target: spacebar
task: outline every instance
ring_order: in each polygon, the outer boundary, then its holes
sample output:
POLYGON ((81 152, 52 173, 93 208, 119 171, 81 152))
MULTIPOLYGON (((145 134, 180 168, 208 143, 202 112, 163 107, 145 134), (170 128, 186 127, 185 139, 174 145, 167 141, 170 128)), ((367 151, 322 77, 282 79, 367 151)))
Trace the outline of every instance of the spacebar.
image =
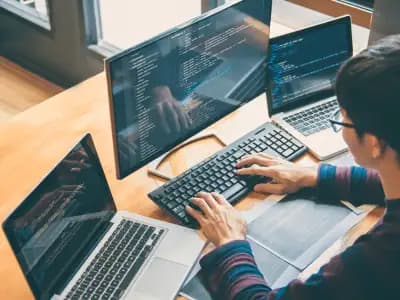
POLYGON ((239 183, 236 183, 236 184, 232 186, 227 190, 223 192, 222 193, 223 196, 228 200, 234 195, 242 190, 243 190, 244 186, 239 183))

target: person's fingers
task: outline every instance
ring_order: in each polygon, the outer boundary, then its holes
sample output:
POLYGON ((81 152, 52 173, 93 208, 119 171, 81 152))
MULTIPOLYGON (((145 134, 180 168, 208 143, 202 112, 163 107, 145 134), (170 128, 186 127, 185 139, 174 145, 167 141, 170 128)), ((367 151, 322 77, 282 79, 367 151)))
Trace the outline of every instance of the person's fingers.
POLYGON ((91 167, 91 165, 85 161, 87 160, 83 158, 79 161, 80 163, 82 168, 86 168, 86 169, 91 167))
POLYGON ((189 121, 187 114, 183 111, 179 104, 175 104, 176 110, 179 120, 181 127, 184 130, 188 130, 190 128, 189 121))
POLYGON ((87 169, 91 167, 91 165, 87 163, 86 162, 84 158, 80 159, 82 160, 75 160, 65 159, 62 163, 65 168, 71 172, 80 172, 82 168, 83 169, 87 169))
POLYGON ((233 206, 227 201, 229 200, 226 200, 226 198, 219 194, 215 192, 211 193, 214 198, 218 204, 219 203, 221 205, 229 206, 233 206))
POLYGON ((119 141, 119 145, 120 145, 118 153, 119 153, 120 158, 122 162, 126 162, 129 161, 129 148, 126 146, 125 141, 124 143, 122 139, 120 140, 119 141))
POLYGON ((239 175, 255 175, 269 177, 274 178, 279 176, 276 175, 278 175, 277 171, 272 167, 261 167, 257 165, 252 165, 251 167, 235 170, 235 173, 239 175))
POLYGON ((83 149, 80 149, 70 154, 68 158, 74 160, 79 160, 83 158, 87 158, 86 159, 88 158, 87 152, 86 154, 83 149))
POLYGON ((132 161, 132 159, 136 157, 138 152, 137 149, 137 145, 133 142, 131 142, 126 139, 121 138, 120 141, 120 143, 121 147, 119 148, 120 150, 121 157, 123 161, 132 161))
POLYGON ((157 114, 160 119, 162 125, 164 129, 167 134, 171 133, 172 130, 171 129, 167 120, 167 117, 165 112, 164 111, 164 107, 162 102, 156 104, 156 108, 157 114))
POLYGON ((280 157, 274 156, 271 155, 263 152, 258 153, 260 156, 273 161, 275 165, 280 163, 284 164, 287 163, 291 164, 292 163, 280 157))
POLYGON ((235 165, 240 168, 241 167, 248 165, 258 164, 258 165, 266 167, 276 164, 276 162, 275 161, 256 154, 242 159, 235 165))
POLYGON ((264 152, 259 152, 258 155, 262 156, 262 157, 271 159, 272 160, 279 160, 280 158, 269 154, 264 152))
POLYGON ((204 199, 210 208, 213 210, 217 209, 218 202, 217 204, 217 202, 214 198, 210 193, 200 192, 196 194, 196 198, 197 197, 204 199))
POLYGON ((206 217, 210 217, 212 214, 211 208, 209 206, 206 201, 202 198, 201 198, 196 197, 192 198, 192 203, 198 206, 203 213, 206 217))
POLYGON ((131 141, 130 141, 128 142, 127 142, 129 154, 132 157, 136 157, 138 152, 138 145, 135 143, 131 141))
POLYGON ((278 195, 285 194, 284 185, 282 184, 264 183, 266 184, 258 184, 254 186, 254 191, 259 193, 276 194, 280 194, 278 195))
POLYGON ((180 131, 180 127, 178 115, 175 108, 174 107, 170 102, 166 102, 168 103, 164 103, 164 113, 166 114, 166 118, 169 123, 170 128, 171 128, 173 133, 176 133, 180 131))
POLYGON ((200 225, 204 222, 204 217, 201 213, 189 206, 185 206, 187 207, 185 208, 188 214, 194 218, 200 225))
POLYGON ((65 159, 64 161, 63 159, 62 165, 68 169, 77 168, 81 168, 82 166, 82 165, 79 161, 67 159, 65 159))

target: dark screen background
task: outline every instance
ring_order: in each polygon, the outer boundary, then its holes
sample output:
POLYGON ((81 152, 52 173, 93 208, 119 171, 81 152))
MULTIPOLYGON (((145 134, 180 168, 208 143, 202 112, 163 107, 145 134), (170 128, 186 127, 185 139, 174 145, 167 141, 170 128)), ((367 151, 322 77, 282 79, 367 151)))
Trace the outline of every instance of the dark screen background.
POLYGON ((269 38, 269 29, 271 10, 271 0, 246 0, 159 38, 137 49, 129 50, 111 60, 109 64, 109 74, 110 88, 118 158, 119 177, 124 177, 147 163, 245 103, 264 91, 266 83, 266 62, 269 38))
POLYGON ((99 232, 115 213, 115 207, 102 170, 90 139, 88 135, 84 140, 77 144, 74 148, 22 203, 4 223, 4 229, 25 275, 37 299, 48 299, 55 291, 56 287, 72 275, 82 261, 90 252, 94 240, 99 232))
POLYGON ((349 20, 345 18, 339 21, 335 21, 325 25, 319 26, 282 37, 271 39, 270 45, 268 65, 270 80, 270 86, 272 98, 272 109, 275 111, 305 99, 305 98, 324 90, 333 90, 337 72, 342 63, 352 55, 352 42, 349 28, 350 28, 349 20))

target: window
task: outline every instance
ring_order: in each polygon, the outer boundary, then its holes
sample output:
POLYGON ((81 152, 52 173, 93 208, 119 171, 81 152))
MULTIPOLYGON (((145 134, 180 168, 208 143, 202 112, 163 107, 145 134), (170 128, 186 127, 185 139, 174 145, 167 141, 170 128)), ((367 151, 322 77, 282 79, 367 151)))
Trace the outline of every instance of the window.
POLYGON ((92 5, 98 1, 92 0, 0 0, 0 53, 6 58, 63 87, 69 87, 103 70, 103 57, 88 48, 88 41, 85 30, 84 5, 92 5))
POLYGON ((321 13, 333 16, 338 16, 346 14, 350 14, 352 17, 352 23, 368 28, 370 27, 372 12, 373 8, 374 0, 320 0, 316 1, 310 0, 286 0, 296 4, 321 12, 321 13))
POLYGON ((128 0, 111 1, 107 0, 97 0, 92 8, 87 7, 87 10, 94 9, 96 18, 90 20, 90 16, 95 14, 89 12, 88 17, 89 21, 87 26, 90 38, 94 44, 92 48, 104 56, 108 56, 137 44, 157 35, 209 10, 223 4, 230 0, 169 0, 165 1, 153 0, 136 1, 128 0))
POLYGON ((107 0, 0 0, 0 35, 2 39, 0 43, 0 51, 2 55, 49 80, 54 82, 64 87, 69 87, 103 70, 103 59, 125 48, 130 47, 156 35, 230 0, 121 0, 117 1, 107 0), (47 29, 38 31, 37 24, 47 29))
POLYGON ((347 3, 354 6, 369 10, 373 10, 374 0, 338 0, 341 2, 347 3))
POLYGON ((118 1, 118 6, 115 1, 103 0, 99 0, 103 39, 119 48, 123 49, 139 43, 179 24, 191 18, 201 14, 201 1, 197 0, 169 0, 165 1, 153 0, 138 1, 126 0, 122 0, 118 1))
POLYGON ((20 16, 21 17, 26 19, 33 23, 42 27, 48 30, 51 30, 48 12, 48 5, 47 0, 0 0, 0 6, 9 11, 20 16))

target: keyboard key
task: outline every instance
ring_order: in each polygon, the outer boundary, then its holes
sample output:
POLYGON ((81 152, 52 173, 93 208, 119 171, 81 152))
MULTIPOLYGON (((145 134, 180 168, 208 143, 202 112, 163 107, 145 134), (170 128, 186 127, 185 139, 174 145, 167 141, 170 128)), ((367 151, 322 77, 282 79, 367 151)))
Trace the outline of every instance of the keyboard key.
MULTIPOLYGON (((123 280, 123 275, 131 268, 133 261, 143 261, 148 255, 155 245, 160 236, 164 231, 151 226, 135 223, 131 221, 123 220, 104 245, 94 259, 90 264, 91 267, 90 272, 85 271, 82 276, 77 282, 68 295, 68 299, 93 299, 109 299, 113 299, 112 295, 114 290, 123 280), (106 267, 100 268, 96 268, 97 265, 106 261, 108 253, 109 258, 114 257, 116 262, 113 264, 108 262, 104 265, 111 264, 112 268, 106 267), (117 249, 122 246, 121 250, 116 249, 110 257, 110 246, 113 244, 118 245, 117 249), (145 246, 145 244, 155 235, 151 246, 145 246), (134 251, 129 252, 125 249, 132 246, 136 247, 134 251), (135 230, 140 228, 133 238, 131 229, 135 230), (131 242, 135 239, 139 241, 136 245, 131 242), (140 252, 143 258, 137 258, 140 252), (136 256, 131 255, 135 252, 136 256), (115 275, 119 269, 119 273, 115 275), (126 263, 122 263, 126 260, 126 263)), ((131 276, 130 280, 134 279, 131 276)))
POLYGON ((239 192, 243 189, 244 186, 239 183, 236 183, 227 190, 222 193, 223 196, 227 199, 231 198, 233 195, 239 192))
POLYGON ((290 148, 286 150, 281 154, 285 157, 286 158, 293 154, 295 151, 290 148))

